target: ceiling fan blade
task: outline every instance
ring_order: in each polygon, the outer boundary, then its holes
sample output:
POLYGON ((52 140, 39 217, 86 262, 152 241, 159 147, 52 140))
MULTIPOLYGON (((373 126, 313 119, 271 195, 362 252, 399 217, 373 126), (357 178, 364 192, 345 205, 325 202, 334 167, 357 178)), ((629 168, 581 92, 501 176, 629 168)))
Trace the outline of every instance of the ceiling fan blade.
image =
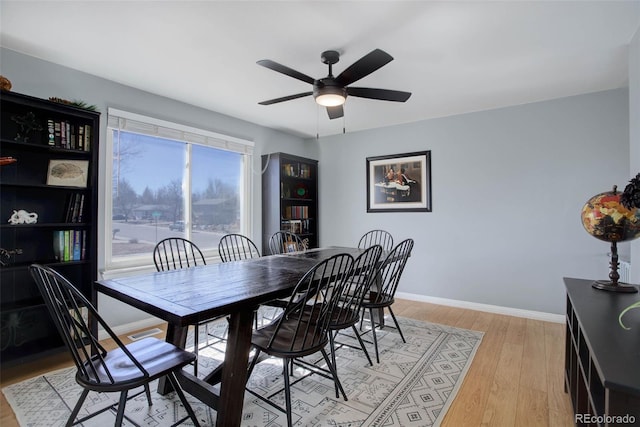
POLYGON ((339 118, 344 116, 344 112, 342 104, 338 106, 331 107, 327 107, 327 112, 330 119, 334 119, 339 118))
POLYGON ((387 53, 379 49, 375 49, 354 63, 337 76, 335 80, 341 85, 346 86, 370 74, 393 60, 393 57, 387 53))
POLYGON ((392 90, 371 88, 353 87, 347 87, 347 94, 350 96, 388 101, 403 102, 407 101, 411 95, 411 93, 407 92, 392 90))
POLYGON ((270 60, 257 60, 257 64, 286 75, 305 82, 310 84, 314 84, 314 79, 311 77, 300 72, 283 65, 270 60))
POLYGON ((291 100, 307 96, 312 95, 313 92, 309 91, 309 92, 300 93, 283 97, 260 102, 258 103, 261 105, 269 105, 277 103, 291 100))

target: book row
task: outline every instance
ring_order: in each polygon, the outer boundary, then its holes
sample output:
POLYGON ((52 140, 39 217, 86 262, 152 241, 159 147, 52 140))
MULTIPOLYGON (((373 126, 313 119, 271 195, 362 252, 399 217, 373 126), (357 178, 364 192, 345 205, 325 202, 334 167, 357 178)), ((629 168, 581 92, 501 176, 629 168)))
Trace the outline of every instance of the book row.
POLYGON ((303 206, 294 205, 288 206, 284 209, 284 219, 305 219, 309 218, 309 206, 303 206))
POLYGON ((49 119, 47 120, 48 136, 48 145, 50 146, 74 150, 90 151, 91 147, 91 141, 93 130, 91 125, 87 124, 76 124, 65 121, 60 121, 49 119))
POLYGON ((79 223, 83 222, 84 203, 85 199, 85 193, 71 193, 69 196, 66 209, 65 214, 64 222, 73 223, 79 223))
POLYGON ((294 234, 302 234, 309 233, 310 227, 310 220, 308 219, 297 220, 287 220, 281 221, 281 231, 288 231, 294 234))
POLYGON ((53 232, 53 244, 54 258, 58 261, 76 261, 86 259, 86 230, 57 230, 53 232))

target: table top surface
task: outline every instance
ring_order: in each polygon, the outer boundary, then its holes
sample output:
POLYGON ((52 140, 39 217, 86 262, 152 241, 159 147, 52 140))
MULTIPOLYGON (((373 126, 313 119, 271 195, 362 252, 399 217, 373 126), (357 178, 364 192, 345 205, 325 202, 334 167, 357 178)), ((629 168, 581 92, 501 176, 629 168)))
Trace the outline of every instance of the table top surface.
POLYGON ((329 247, 288 254, 269 256, 225 263, 219 263, 184 269, 142 274, 123 278, 99 280, 94 287, 96 291, 112 297, 178 326, 185 326, 242 310, 252 309, 267 301, 288 296, 299 280, 311 267, 327 258, 340 253, 350 253, 355 259, 364 249, 340 247, 329 247))

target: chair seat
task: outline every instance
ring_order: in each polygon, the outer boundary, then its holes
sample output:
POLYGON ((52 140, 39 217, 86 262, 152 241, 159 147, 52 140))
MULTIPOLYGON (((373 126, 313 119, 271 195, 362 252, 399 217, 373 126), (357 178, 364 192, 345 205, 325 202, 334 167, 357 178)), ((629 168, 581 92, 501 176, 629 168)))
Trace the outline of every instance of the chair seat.
POLYGON ((313 330, 302 335, 300 331, 303 327, 303 323, 299 323, 297 319, 290 321, 286 320, 282 322, 280 329, 273 342, 270 341, 274 336, 274 332, 278 326, 276 321, 268 325, 253 332, 252 339, 252 344, 257 347, 262 351, 268 354, 279 357, 302 357, 316 352, 325 347, 328 343, 328 336, 325 332, 323 336, 313 335, 321 333, 315 328, 307 328, 313 330), (314 341, 319 339, 317 345, 311 346, 307 344, 314 341), (295 342, 291 341, 295 335, 295 342))
POLYGON ((394 296, 389 294, 376 294, 373 301, 371 295, 366 295, 363 300, 362 306, 366 308, 381 308, 391 306, 394 302, 394 296))
POLYGON ((90 361, 84 363, 91 377, 86 379, 81 375, 77 374, 77 380, 89 388, 100 391, 121 390, 123 384, 129 383, 130 387, 136 387, 164 375, 173 368, 187 365, 196 359, 196 355, 178 348, 171 344, 153 337, 149 337, 133 342, 125 346, 132 354, 135 359, 147 370, 149 377, 145 377, 140 370, 120 348, 109 351, 104 359, 104 364, 94 358, 93 366, 97 369, 95 373, 89 365, 90 361), (105 365, 111 374, 113 381, 106 375, 105 365))

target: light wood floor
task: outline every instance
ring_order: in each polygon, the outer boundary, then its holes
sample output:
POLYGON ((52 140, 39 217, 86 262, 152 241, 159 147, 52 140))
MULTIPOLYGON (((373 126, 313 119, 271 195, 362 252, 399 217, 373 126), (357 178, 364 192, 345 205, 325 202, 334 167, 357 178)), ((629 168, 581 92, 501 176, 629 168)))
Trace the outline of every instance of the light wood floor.
MULTIPOLYGON (((482 312, 403 300, 397 300, 393 307, 395 315, 485 332, 484 337, 460 390, 442 423, 442 427, 477 426, 574 426, 569 396, 564 392, 563 379, 564 357, 564 325, 482 312)), ((67 355, 56 355, 31 364, 8 370, 2 369, 0 383, 1 387, 53 370, 73 365, 67 355)), ((0 403, 0 426, 5 427, 19 426, 3 394, 0 403)))

